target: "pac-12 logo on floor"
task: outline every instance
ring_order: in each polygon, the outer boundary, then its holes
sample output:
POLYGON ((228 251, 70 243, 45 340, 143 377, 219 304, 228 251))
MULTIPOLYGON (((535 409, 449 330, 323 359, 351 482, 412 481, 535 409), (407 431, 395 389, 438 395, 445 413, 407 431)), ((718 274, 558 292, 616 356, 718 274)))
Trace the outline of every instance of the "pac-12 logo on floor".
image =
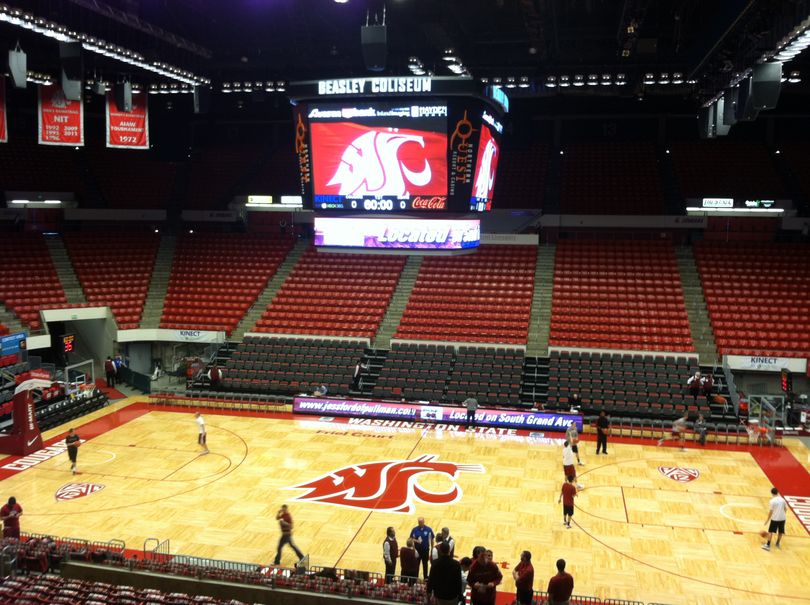
POLYGON ((484 466, 477 464, 461 464, 450 462, 437 462, 437 455, 425 455, 412 460, 399 460, 361 463, 334 470, 311 481, 286 488, 310 490, 295 500, 318 502, 359 509, 385 512, 412 513, 414 500, 431 504, 448 504, 458 501, 463 493, 455 481, 458 472, 484 473, 484 466), (452 489, 442 493, 429 492, 419 484, 420 475, 431 473, 443 475, 452 482, 452 489))
POLYGON ((679 467, 673 467, 659 466, 658 469, 663 475, 677 482, 687 483, 699 478, 700 474, 698 469, 679 467))
POLYGON ((68 483, 59 488, 56 492, 55 497, 57 501, 65 501, 72 500, 88 496, 103 490, 105 486, 101 484, 87 483, 68 483))

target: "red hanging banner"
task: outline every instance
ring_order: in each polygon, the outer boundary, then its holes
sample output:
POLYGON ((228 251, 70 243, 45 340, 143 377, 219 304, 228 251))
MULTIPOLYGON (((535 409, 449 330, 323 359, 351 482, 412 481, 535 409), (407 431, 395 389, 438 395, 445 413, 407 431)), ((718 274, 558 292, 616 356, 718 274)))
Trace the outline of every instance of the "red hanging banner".
POLYGON ((143 149, 149 149, 149 133, 147 92, 132 93, 132 112, 122 112, 118 107, 113 94, 108 93, 106 97, 106 146, 112 148, 143 149))
POLYGON ((6 105, 5 100, 5 78, 0 74, 0 143, 4 143, 8 141, 7 130, 6 105))
POLYGON ((52 85, 50 86, 39 86, 38 123, 38 144, 52 145, 84 146, 83 119, 83 102, 67 100, 60 86, 52 85))

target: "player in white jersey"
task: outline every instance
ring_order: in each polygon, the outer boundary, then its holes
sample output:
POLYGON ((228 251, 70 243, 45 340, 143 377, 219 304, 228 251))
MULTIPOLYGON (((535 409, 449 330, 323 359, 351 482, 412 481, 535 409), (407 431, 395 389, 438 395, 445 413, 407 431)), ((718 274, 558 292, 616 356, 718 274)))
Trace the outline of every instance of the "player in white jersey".
POLYGON ((777 537, 775 545, 777 549, 781 549, 781 541, 785 531, 787 504, 786 500, 779 493, 776 487, 771 489, 772 498, 769 503, 769 512, 766 521, 769 525, 767 532, 767 542, 760 547, 768 552, 771 547, 771 540, 774 533, 776 533, 777 537))

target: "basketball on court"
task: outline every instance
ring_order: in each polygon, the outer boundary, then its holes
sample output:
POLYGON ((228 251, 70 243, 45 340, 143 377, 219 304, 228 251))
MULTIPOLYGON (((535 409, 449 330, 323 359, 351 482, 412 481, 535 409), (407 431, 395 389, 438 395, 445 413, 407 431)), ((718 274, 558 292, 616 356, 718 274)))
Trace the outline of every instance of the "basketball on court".
POLYGON ((760 537, 765 538, 767 538, 769 534, 769 532, 765 530, 763 530, 759 532, 760 537))

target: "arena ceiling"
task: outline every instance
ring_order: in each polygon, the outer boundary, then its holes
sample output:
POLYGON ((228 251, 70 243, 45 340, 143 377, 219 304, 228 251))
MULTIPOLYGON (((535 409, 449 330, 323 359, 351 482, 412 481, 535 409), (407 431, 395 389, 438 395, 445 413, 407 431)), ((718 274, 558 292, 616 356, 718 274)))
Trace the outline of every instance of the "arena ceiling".
MULTIPOLYGON (((452 47, 468 73, 477 78, 528 79, 529 86, 513 90, 513 96, 585 95, 607 97, 657 96, 677 98, 693 108, 723 88, 734 76, 749 67, 810 13, 810 0, 387 0, 348 0, 344 3, 322 0, 4 0, 52 20, 211 78, 215 91, 224 81, 296 80, 366 74, 361 51, 360 30, 365 21, 382 22, 384 9, 388 36, 387 70, 383 74, 408 75, 409 58, 417 57, 425 69, 438 75, 451 75, 442 54, 452 47), (625 76, 625 86, 548 87, 549 79, 593 75, 625 76)), ((10 45, 21 37, 32 66, 53 71, 59 66, 52 39, 40 39, 0 22, 0 38, 10 45)), ((153 81, 155 77, 99 56, 86 57, 85 68, 114 77, 129 76, 134 80, 153 81)), ((810 79, 810 48, 785 67, 810 79)), ((806 95, 810 87, 804 82, 784 86, 784 95, 806 95)))

